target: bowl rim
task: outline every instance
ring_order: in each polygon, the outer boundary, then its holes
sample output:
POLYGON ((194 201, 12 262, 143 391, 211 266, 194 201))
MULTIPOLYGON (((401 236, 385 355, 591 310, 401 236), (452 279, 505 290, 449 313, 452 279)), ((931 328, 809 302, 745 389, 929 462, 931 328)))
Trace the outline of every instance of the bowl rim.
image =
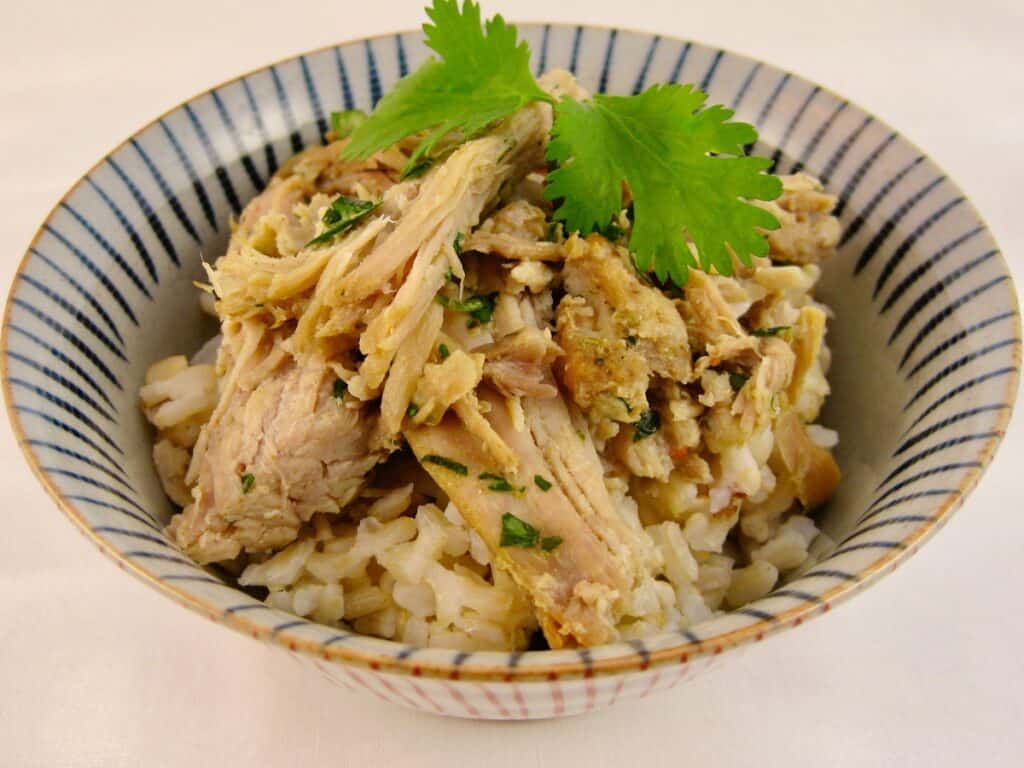
MULTIPOLYGON (((336 49, 399 36, 419 34, 421 28, 397 30, 335 42, 282 57, 239 74, 193 94, 149 120, 109 150, 77 177, 42 220, 14 271, 0 327, 0 371, 5 409, 13 432, 29 468, 57 506, 78 530, 117 566, 188 609, 242 633, 314 659, 417 677, 485 682, 552 681, 622 674, 672 664, 681 664, 753 643, 824 613, 900 565, 944 525, 960 507, 988 468, 1011 420, 1020 382, 1022 353, 1020 305, 1009 266, 1000 248, 994 257, 1007 277, 1008 297, 1014 311, 1012 361, 1014 367, 1007 380, 1002 409, 989 437, 973 454, 979 465, 966 473, 956 490, 934 509, 934 514, 878 559, 856 573, 854 580, 841 582, 820 594, 819 601, 801 603, 745 626, 705 638, 687 639, 685 632, 679 633, 680 641, 666 647, 591 660, 588 655, 574 654, 569 660, 508 665, 509 651, 473 651, 470 664, 390 654, 386 648, 408 648, 405 643, 376 639, 384 650, 374 651, 337 644, 330 645, 287 629, 276 631, 248 619, 244 612, 226 612, 171 582, 160 579, 123 554, 107 540, 99 536, 51 478, 28 441, 19 415, 14 406, 9 370, 9 331, 14 295, 46 225, 61 206, 106 159, 129 144, 133 138, 190 103, 251 76, 283 64, 336 49)), ((814 81, 772 63, 691 38, 674 36, 627 26, 567 22, 517 21, 515 26, 605 31, 659 38, 668 42, 691 43, 752 63, 760 63, 812 85, 840 100, 846 99, 814 81)), ((856 102, 848 103, 893 132, 941 171, 941 166, 911 140, 856 102)), ((946 174, 948 183, 963 196, 968 210, 994 239, 990 226, 957 182, 946 174)), ((528 651, 513 655, 534 659, 565 651, 528 651)), ((621 641, 597 648, 630 648, 630 643, 621 641)))

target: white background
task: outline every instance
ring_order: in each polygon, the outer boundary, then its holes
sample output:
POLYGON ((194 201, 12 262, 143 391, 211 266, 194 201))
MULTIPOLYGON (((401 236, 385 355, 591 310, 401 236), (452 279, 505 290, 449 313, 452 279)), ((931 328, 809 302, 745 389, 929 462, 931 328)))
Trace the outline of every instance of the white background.
MULTIPOLYGON (((8 428, 0 433, 0 765, 21 766, 379 766, 487 765, 858 766, 1020 765, 1024 751, 1024 617, 1018 602, 1024 582, 1024 430, 1018 413, 995 462, 956 518, 906 566, 828 616, 748 650, 677 691, 575 719, 527 724, 472 723, 415 714, 333 687, 289 656, 188 613, 112 566, 61 516, 27 470, 8 428)), ((6 287, 34 231, 55 201, 96 159, 150 118, 210 85, 282 57, 346 39, 414 27, 422 21, 421 1, 314 0, 305 2, 198 0, 93 2, 0 0, 0 284, 6 287)), ((1024 4, 1020 0, 816 2, 641 1, 485 0, 484 9, 517 20, 549 20, 619 25, 692 38, 758 57, 823 83, 889 121, 930 154, 962 185, 990 223, 1021 286, 1024 282, 1024 73, 1024 4)))

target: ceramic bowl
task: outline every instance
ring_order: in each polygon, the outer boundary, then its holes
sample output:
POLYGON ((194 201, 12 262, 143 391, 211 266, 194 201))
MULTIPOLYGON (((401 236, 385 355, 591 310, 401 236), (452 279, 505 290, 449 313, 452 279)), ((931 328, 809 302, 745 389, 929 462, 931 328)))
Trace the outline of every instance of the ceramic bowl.
POLYGON ((830 330, 833 393, 823 420, 842 435, 837 455, 845 476, 837 496, 819 517, 837 547, 819 566, 753 604, 694 626, 637 641, 581 650, 510 653, 420 649, 325 627, 269 608, 183 556, 162 533, 172 509, 160 488, 150 458, 151 435, 137 407, 137 389, 150 362, 197 346, 214 331, 199 312, 191 282, 201 275, 200 256, 216 257, 226 244, 229 221, 292 153, 323 141, 330 109, 370 108, 390 86, 427 55, 419 31, 342 44, 283 61, 206 91, 153 121, 106 156, 65 195, 38 231, 15 277, 3 324, 4 386, 9 417, 32 470, 70 520, 122 568, 174 600, 223 624, 299 655, 339 684, 397 704, 447 715, 488 718, 539 718, 577 713, 669 688, 745 645, 799 625, 852 595, 911 555, 959 507, 993 455, 1009 419, 1020 359, 1018 307, 1008 270, 981 218, 959 188, 912 144, 868 113, 824 88, 760 62, 693 42, 629 31, 581 26, 521 25, 537 71, 567 67, 591 90, 629 94, 661 81, 694 82, 761 130, 757 153, 772 156, 780 173, 806 168, 840 198, 838 210, 845 232, 839 256, 825 267, 821 294, 836 312, 830 330))

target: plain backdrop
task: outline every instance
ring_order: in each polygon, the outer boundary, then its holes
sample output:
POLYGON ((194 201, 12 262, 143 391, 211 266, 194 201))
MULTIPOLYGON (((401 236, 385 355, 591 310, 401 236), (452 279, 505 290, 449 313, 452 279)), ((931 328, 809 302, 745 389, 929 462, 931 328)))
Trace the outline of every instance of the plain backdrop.
MULTIPOLYGON (((30 475, 6 426, 0 434, 0 766, 354 766, 545 765, 860 766, 1021 765, 1024 668, 1024 616, 1016 602, 1024 586, 1024 431, 1019 413, 988 474, 950 525, 902 568, 830 615, 750 649, 671 693, 575 719, 524 724, 476 723, 415 714, 332 686, 291 657, 191 614, 113 567, 62 517, 30 475)), ((311 2, 176 0, 170 3, 0 0, 0 280, 5 289, 34 231, 55 201, 96 159, 155 115, 213 84, 282 57, 351 38, 414 27, 422 22, 421 2, 318 0, 311 2)), ((696 39, 758 57, 825 84, 889 121, 940 163, 967 190, 995 232, 1020 286, 1024 279, 1024 226, 1020 192, 1024 177, 1024 4, 1021 0, 810 2, 485 0, 484 9, 513 19, 583 22, 632 27, 696 39)))

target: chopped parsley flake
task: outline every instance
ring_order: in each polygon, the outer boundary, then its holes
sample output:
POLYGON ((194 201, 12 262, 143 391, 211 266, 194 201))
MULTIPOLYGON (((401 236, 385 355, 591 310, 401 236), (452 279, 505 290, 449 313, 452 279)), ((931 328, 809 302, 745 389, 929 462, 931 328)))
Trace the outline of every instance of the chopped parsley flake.
POLYGON ((334 383, 333 388, 333 397, 341 399, 347 391, 347 383, 342 378, 337 378, 334 383))
POLYGON ((625 341, 628 347, 635 347, 638 341, 636 336, 631 334, 625 337, 625 341))
POLYGON ((464 476, 468 476, 468 467, 465 465, 446 457, 434 454, 430 454, 423 457, 422 461, 438 465, 447 469, 457 474, 464 476))
POLYGON ((413 418, 420 410, 420 406, 412 401, 408 406, 406 410, 406 414, 409 418, 413 418))
POLYGON ((744 386, 750 377, 738 373, 730 372, 729 375, 729 383, 734 392, 739 392, 744 386))
POLYGON ((512 493, 520 493, 526 490, 524 487, 517 487, 512 485, 504 476, 486 472, 479 475, 479 479, 493 481, 488 486, 488 490, 499 492, 512 493))
POLYGON ((438 348, 438 354, 439 358, 443 361, 449 357, 451 353, 449 348, 445 343, 441 343, 438 348))
POLYGON ((453 249, 456 254, 461 256, 462 252, 462 242, 464 238, 464 233, 460 231, 455 236, 453 243, 453 249))
POLYGON ((536 528, 511 513, 506 513, 502 515, 502 527, 500 541, 502 547, 514 546, 528 548, 536 547, 540 538, 540 531, 536 528))
POLYGON ((497 293, 473 296, 461 301, 440 294, 435 298, 442 306, 453 311, 468 313, 472 319, 471 325, 489 323, 493 315, 497 293))
POLYGON ((546 492, 550 490, 552 486, 552 483, 540 475, 534 475, 534 482, 542 491, 546 492))
POLYGON ((781 332, 790 330, 791 326, 786 325, 784 326, 776 326, 754 329, 750 331, 750 334, 757 337, 767 337, 776 336, 781 332))
POLYGON ((541 548, 546 552, 550 552, 562 544, 563 540, 561 536, 551 536, 542 538, 541 543, 541 548))
POLYGON ((249 493, 254 485, 255 479, 254 475, 250 473, 246 473, 240 476, 242 492, 245 494, 249 493))
POLYGON ((634 429, 633 442, 638 442, 656 433, 660 427, 661 423, 661 418, 659 413, 653 410, 649 410, 644 412, 634 424, 634 429))
POLYGON ((316 246, 328 243, 335 237, 347 231, 365 219, 379 204, 372 202, 339 196, 331 204, 323 214, 322 221, 327 227, 322 233, 308 242, 304 247, 316 246))

